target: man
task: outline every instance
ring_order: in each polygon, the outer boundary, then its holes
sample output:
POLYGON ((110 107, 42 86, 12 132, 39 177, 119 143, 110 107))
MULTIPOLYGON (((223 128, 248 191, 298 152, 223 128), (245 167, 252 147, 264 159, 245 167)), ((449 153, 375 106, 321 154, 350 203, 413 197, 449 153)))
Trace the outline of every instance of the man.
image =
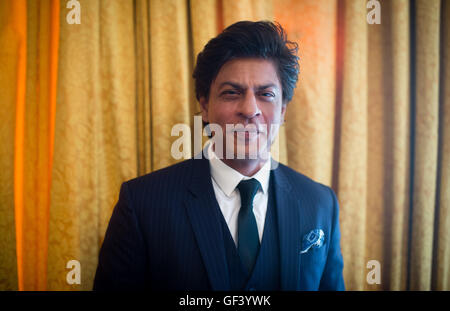
POLYGON ((239 22, 230 26, 209 42, 198 56, 194 75, 197 98, 201 106, 203 120, 214 134, 213 141, 204 149, 204 156, 191 159, 124 183, 121 189, 119 199, 111 218, 101 250, 94 285, 95 290, 123 289, 194 290, 344 290, 342 271, 343 261, 340 249, 339 211, 336 196, 332 190, 271 159, 269 151, 293 94, 298 74, 297 46, 288 40, 281 26, 268 22, 239 22))

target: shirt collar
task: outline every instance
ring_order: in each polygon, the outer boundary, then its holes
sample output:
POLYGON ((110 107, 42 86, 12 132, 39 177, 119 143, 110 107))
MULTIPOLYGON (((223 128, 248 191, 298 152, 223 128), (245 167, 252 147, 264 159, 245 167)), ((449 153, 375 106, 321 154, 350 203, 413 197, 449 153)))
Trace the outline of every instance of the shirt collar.
POLYGON ((254 178, 260 182, 263 193, 265 194, 267 193, 269 185, 270 170, 271 166, 270 153, 268 159, 258 172, 257 172, 252 176, 249 177, 242 174, 229 166, 219 159, 216 155, 212 149, 212 145, 213 144, 209 143, 207 151, 210 164, 211 171, 211 175, 214 180, 224 193, 229 197, 230 197, 232 193, 239 183, 240 181, 249 179, 254 178))

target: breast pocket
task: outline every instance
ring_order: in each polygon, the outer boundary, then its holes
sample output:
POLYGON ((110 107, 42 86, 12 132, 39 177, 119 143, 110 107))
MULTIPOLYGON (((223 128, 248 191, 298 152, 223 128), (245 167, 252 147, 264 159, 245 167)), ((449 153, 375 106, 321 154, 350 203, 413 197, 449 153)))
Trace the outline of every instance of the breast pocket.
POLYGON ((327 244, 325 243, 319 248, 313 248, 309 249, 306 253, 299 254, 300 258, 300 286, 301 290, 317 290, 320 284, 320 282, 325 266, 327 258, 327 244))

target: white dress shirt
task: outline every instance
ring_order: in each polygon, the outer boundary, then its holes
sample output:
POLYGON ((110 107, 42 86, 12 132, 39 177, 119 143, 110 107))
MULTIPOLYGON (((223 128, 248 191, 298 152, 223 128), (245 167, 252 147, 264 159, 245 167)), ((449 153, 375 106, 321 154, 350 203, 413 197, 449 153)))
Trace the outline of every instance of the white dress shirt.
POLYGON ((257 225, 260 243, 262 238, 268 202, 268 194, 270 171, 270 156, 261 169, 252 176, 248 177, 240 173, 227 165, 221 160, 216 155, 212 149, 212 144, 208 144, 208 155, 210 166, 212 180, 215 196, 233 239, 237 246, 238 224, 238 216, 241 205, 240 193, 237 187, 240 181, 254 178, 260 182, 262 190, 259 189, 253 200, 253 210, 257 225))

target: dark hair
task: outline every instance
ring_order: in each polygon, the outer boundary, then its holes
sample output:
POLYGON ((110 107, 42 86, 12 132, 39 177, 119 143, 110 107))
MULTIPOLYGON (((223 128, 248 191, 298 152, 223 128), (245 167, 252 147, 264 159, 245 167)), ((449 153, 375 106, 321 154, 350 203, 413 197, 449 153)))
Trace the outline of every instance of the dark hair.
POLYGON ((195 88, 197 100, 203 97, 208 98, 211 84, 218 74, 221 67, 227 62, 233 59, 240 58, 261 58, 273 61, 278 73, 282 88, 282 97, 283 103, 287 103, 291 101, 298 78, 299 69, 297 52, 299 46, 294 42, 288 41, 287 36, 283 28, 277 23, 266 21, 250 22, 252 21, 241 21, 231 25, 216 37, 210 40, 198 55, 196 65, 193 74, 195 81, 195 88))

